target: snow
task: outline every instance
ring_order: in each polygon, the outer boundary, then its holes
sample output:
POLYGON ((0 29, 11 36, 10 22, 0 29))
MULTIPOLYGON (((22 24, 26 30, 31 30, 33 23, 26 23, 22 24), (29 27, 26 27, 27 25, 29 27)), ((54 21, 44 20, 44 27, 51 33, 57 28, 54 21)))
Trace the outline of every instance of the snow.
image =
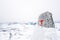
POLYGON ((40 27, 36 29, 33 35, 32 40, 57 40, 56 36, 56 32, 54 28, 48 28, 40 27))
POLYGON ((60 26, 59 28, 60 24, 60 23, 55 23, 55 26, 57 27, 53 28, 47 28, 41 27, 36 24, 35 25, 27 24, 29 25, 23 24, 10 24, 12 25, 5 24, 1 24, 0 27, 0 40, 60 40, 60 26))

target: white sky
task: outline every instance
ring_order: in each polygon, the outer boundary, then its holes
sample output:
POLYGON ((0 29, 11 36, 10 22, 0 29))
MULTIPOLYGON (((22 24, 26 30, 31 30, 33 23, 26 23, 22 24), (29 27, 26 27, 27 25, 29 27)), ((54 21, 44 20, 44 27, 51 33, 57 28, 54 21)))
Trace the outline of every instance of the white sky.
POLYGON ((46 11, 51 11, 49 12, 53 13, 54 22, 55 21, 59 21, 60 20, 59 16, 60 18, 60 0, 0 0, 0 22, 13 22, 18 21, 16 22, 21 22, 34 21, 39 20, 37 18, 40 16, 38 15, 46 11))

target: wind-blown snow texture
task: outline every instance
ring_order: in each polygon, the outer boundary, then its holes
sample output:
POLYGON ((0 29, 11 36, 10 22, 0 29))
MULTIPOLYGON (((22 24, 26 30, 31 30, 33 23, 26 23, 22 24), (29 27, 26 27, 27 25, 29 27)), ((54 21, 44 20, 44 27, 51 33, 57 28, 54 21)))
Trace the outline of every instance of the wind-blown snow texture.
POLYGON ((29 23, 23 24, 18 24, 20 23, 11 24, 13 23, 9 24, 7 24, 3 23, 5 24, 0 24, 0 40, 60 40, 60 26, 59 28, 60 24, 60 23, 55 23, 55 27, 56 26, 54 29, 50 28, 51 29, 45 28, 38 27, 37 23, 32 24, 34 23, 27 24, 29 23))

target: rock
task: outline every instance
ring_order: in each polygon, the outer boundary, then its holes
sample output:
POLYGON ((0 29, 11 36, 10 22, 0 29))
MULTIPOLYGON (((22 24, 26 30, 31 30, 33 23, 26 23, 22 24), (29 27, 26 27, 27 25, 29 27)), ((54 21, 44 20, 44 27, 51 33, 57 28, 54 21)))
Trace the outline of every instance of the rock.
POLYGON ((51 13, 47 11, 47 12, 42 13, 39 17, 39 18, 38 22, 39 26, 49 28, 54 28, 55 26, 52 16, 52 13, 51 13))

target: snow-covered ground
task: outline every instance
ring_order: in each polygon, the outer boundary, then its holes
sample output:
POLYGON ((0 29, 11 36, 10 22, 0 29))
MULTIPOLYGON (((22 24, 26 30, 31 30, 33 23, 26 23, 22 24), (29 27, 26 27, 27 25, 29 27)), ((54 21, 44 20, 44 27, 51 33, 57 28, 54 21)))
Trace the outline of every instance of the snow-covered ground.
POLYGON ((42 37, 44 36, 44 34, 45 34, 45 37, 44 38, 46 38, 46 39, 44 39, 45 40, 49 39, 49 40, 60 40, 60 27, 59 26, 60 26, 60 23, 55 23, 56 28, 53 29, 48 29, 48 28, 46 28, 45 29, 43 28, 43 31, 42 31, 42 28, 40 28, 40 31, 38 25, 37 24, 33 25, 33 24, 2 24, 0 25, 0 40, 34 40, 35 37, 35 40, 37 39, 37 40, 41 40, 39 39, 41 37, 41 39, 43 39, 42 37), (38 28, 37 32, 34 34, 35 31, 36 31, 37 28, 38 28), (38 33, 42 33, 43 35, 40 34, 38 33), (49 34, 51 34, 50 36, 49 34), (47 33, 44 33, 47 32, 47 33), (49 30, 51 30, 49 31, 49 30), (34 37, 34 36, 36 36, 34 37), (54 38, 56 38, 54 39, 54 38), (47 31, 48 30, 48 31, 47 31), (37 34, 38 34, 38 35, 37 34), (47 36, 47 37, 46 37, 47 36))

